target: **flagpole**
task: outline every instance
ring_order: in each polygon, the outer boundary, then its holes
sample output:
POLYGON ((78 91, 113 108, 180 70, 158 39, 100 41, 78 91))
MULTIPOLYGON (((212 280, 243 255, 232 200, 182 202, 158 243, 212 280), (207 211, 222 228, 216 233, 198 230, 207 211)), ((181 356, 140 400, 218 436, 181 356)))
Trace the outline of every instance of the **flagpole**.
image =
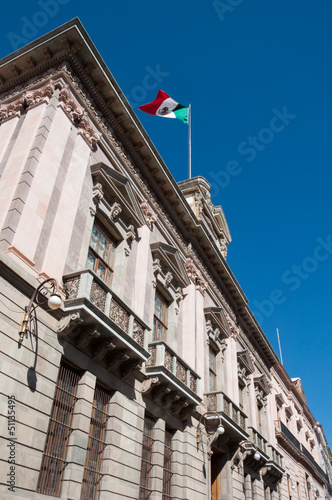
POLYGON ((188 152, 189 170, 189 179, 191 179, 191 104, 189 104, 188 117, 188 127, 189 125, 188 134, 188 152))
POLYGON ((283 366, 283 361, 281 347, 279 332, 278 328, 276 329, 277 333, 279 347, 280 357, 281 363, 283 366))

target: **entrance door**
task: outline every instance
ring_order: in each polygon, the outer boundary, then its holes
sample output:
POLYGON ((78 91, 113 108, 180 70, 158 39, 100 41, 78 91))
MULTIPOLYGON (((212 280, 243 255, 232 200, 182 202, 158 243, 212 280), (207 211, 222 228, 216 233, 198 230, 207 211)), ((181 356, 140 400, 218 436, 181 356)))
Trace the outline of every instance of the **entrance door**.
POLYGON ((220 478, 221 466, 221 456, 223 456, 219 453, 214 452, 211 457, 211 500, 220 500, 221 496, 221 484, 220 478))

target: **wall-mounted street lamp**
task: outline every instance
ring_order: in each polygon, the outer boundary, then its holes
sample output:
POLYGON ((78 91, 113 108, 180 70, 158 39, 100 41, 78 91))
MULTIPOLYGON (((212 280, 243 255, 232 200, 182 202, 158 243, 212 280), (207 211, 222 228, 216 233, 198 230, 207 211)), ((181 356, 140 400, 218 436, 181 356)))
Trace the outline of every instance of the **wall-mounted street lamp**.
POLYGON ((22 318, 18 333, 19 333, 19 338, 18 342, 19 346, 22 344, 25 334, 28 338, 28 325, 33 319, 32 315, 37 307, 43 304, 47 303, 49 308, 55 310, 59 308, 62 304, 62 300, 59 294, 59 287, 57 282, 54 278, 50 278, 45 280, 35 289, 31 298, 28 306, 25 307, 25 311, 22 318), (47 298, 49 292, 50 296, 47 298))
POLYGON ((199 421, 197 425, 196 434, 196 439, 197 447, 199 446, 201 433, 201 425, 204 418, 205 421, 204 426, 207 434, 212 435, 216 433, 220 435, 224 434, 225 430, 222 424, 221 416, 217 413, 212 411, 208 411, 201 415, 199 421))

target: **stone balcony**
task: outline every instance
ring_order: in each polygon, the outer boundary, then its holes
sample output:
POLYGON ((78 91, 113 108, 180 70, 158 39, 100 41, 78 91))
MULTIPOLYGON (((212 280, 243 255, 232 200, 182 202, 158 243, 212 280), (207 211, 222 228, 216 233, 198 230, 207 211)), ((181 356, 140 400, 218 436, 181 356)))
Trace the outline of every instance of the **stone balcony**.
POLYGON ((86 269, 81 271, 69 274, 63 277, 63 290, 66 296, 64 307, 65 316, 60 320, 58 328, 58 336, 65 339, 87 354, 94 360, 110 371, 116 371, 123 379, 141 368, 142 363, 147 361, 150 355, 146 348, 148 342, 147 333, 150 329, 148 325, 126 304, 113 292, 111 288, 90 270, 86 269))
POLYGON ((277 440, 279 445, 281 446, 299 462, 303 464, 306 468, 321 485, 326 484, 327 480, 327 476, 325 472, 317 463, 312 455, 292 433, 286 426, 282 421, 278 420, 275 423, 275 431, 277 440))
POLYGON ((143 393, 162 406, 170 411, 174 415, 176 415, 183 419, 200 404, 201 399, 198 395, 199 389, 199 381, 200 377, 163 341, 151 342, 148 347, 150 357, 145 366, 145 372, 147 379, 143 384, 143 393))
POLYGON ((267 460, 268 458, 268 453, 267 455, 268 450, 267 445, 268 447, 268 443, 267 439, 262 436, 255 428, 251 427, 249 427, 249 433, 250 439, 257 449, 262 456, 267 460))
POLYGON ((237 406, 232 401, 232 400, 221 391, 213 391, 215 392, 204 393, 206 405, 208 411, 213 411, 219 414, 222 420, 223 425, 230 436, 236 441, 241 441, 248 438, 247 425, 247 415, 237 406))

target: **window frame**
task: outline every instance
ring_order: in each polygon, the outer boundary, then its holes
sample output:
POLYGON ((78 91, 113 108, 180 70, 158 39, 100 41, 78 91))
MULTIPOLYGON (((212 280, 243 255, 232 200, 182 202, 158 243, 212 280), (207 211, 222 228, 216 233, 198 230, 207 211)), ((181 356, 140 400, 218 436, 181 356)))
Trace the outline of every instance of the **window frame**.
POLYGON ((162 500, 172 500, 172 486, 171 482, 173 473, 172 472, 172 456, 173 452, 172 445, 172 441, 174 433, 172 430, 166 427, 165 429, 164 452, 163 475, 163 485, 162 500))
MULTIPOLYGON (((114 237, 104 226, 97 218, 93 224, 90 237, 89 248, 88 246, 87 267, 90 269, 103 281, 111 287, 115 265, 116 251, 118 243, 114 237), (108 256, 106 260, 92 245, 92 240, 94 232, 94 229, 97 229, 103 238, 110 244, 108 256), (101 276, 98 270, 99 265, 105 268, 105 277, 101 276), (90 265, 89 255, 91 254, 95 260, 93 266, 90 265)), ((98 240, 98 247, 100 244, 100 240, 98 240)))
POLYGON ((217 391, 217 358, 218 352, 213 346, 209 345, 209 392, 213 392, 217 391), (211 367, 211 354, 212 356, 213 361, 211 367), (211 379, 213 382, 213 389, 211 386, 211 379))
POLYGON ((139 500, 148 500, 152 492, 150 475, 153 465, 152 459, 154 439, 153 438, 153 431, 155 423, 154 419, 149 415, 145 415, 144 422, 142 445, 141 464, 141 470, 139 486, 139 500), (146 471, 146 474, 143 473, 146 471))
POLYGON ((65 465, 65 460, 68 446, 68 442, 72 428, 72 419, 76 398, 77 390, 81 375, 79 369, 70 365, 66 360, 62 360, 60 366, 58 374, 50 417, 40 469, 36 491, 42 494, 58 497, 60 494, 62 475, 65 465))
POLYGON ((155 297, 154 305, 153 328, 153 341, 167 341, 168 325, 169 302, 158 290, 156 290, 155 297), (163 309, 163 318, 162 320, 157 316, 156 311, 156 298, 162 303, 163 309), (158 326, 160 325, 162 329, 162 338, 159 338, 158 331, 158 326))
POLYGON ((97 381, 95 388, 92 412, 90 421, 89 436, 85 462, 81 493, 81 500, 96 500, 98 497, 98 485, 102 476, 101 471, 102 455, 106 445, 105 439, 106 427, 109 416, 107 411, 109 402, 111 395, 109 390, 105 388, 97 381), (94 456, 98 458, 93 461, 94 456))

